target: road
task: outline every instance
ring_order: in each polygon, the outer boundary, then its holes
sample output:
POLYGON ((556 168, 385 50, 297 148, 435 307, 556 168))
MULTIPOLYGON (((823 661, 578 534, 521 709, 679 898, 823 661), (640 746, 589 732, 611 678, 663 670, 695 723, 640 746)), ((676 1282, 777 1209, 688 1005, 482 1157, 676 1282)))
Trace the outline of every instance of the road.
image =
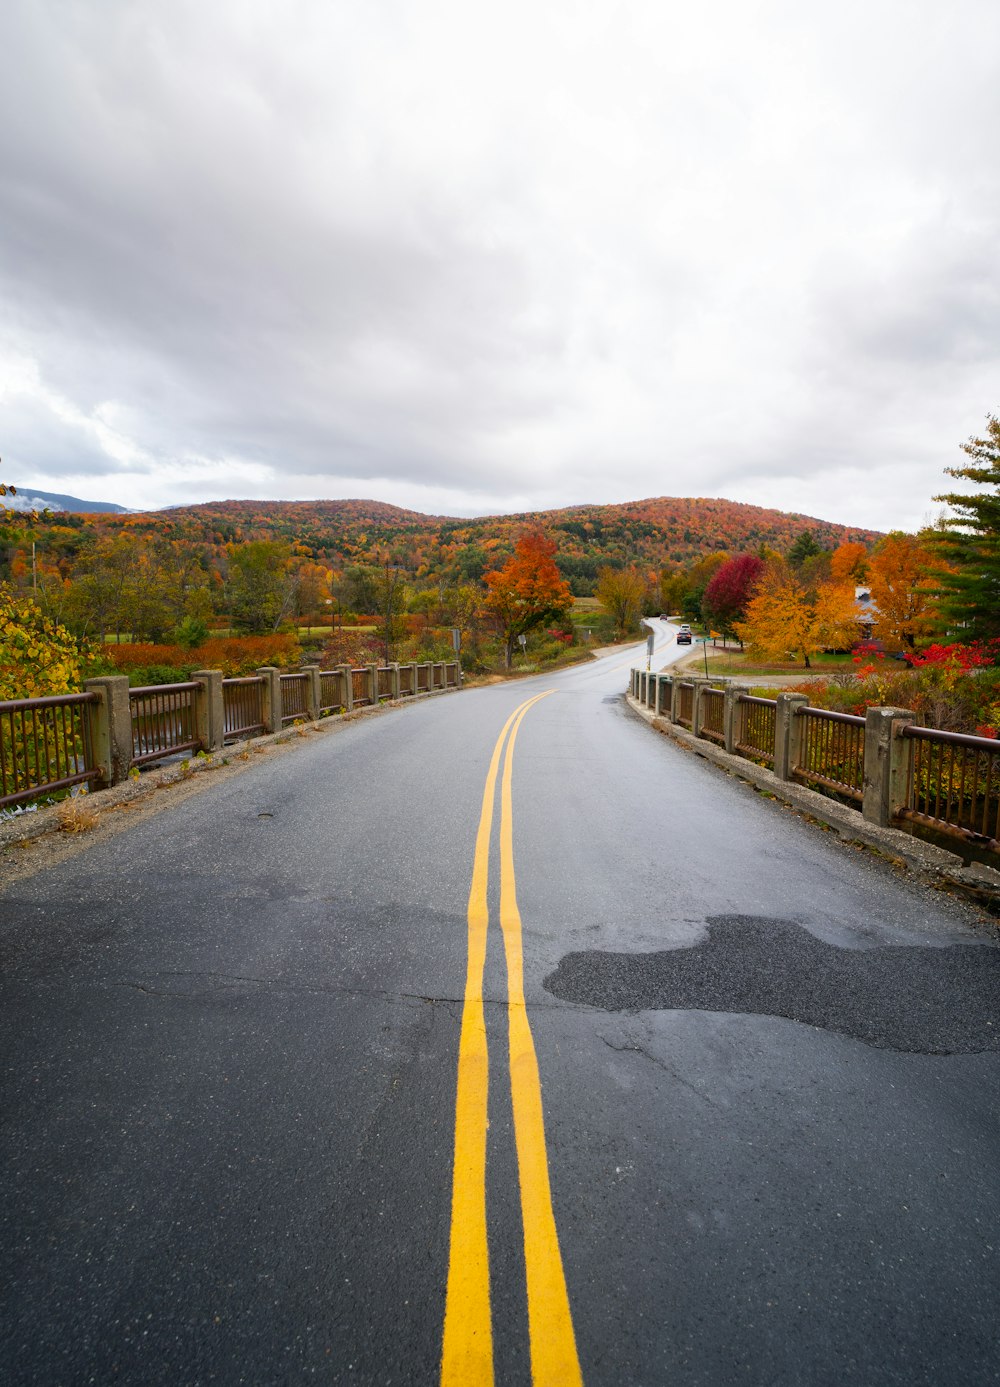
MULTIPOLYGON (((6 1384, 565 1383, 652 1384, 982 1384, 1000 1381, 999 955, 994 927, 969 908, 922 889, 650 731, 621 700, 635 650, 568 671, 426 700, 304 740, 0 892, 1 1121, 0 1357, 6 1384)), ((664 625, 653 667, 676 653, 664 625)))

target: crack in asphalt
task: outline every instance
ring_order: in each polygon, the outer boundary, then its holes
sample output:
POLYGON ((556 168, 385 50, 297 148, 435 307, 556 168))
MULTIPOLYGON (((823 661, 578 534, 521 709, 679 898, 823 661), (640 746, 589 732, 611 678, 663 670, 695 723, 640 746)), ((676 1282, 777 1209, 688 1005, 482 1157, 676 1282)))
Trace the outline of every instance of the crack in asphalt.
MULTIPOLYGON (((216 986, 166 987, 128 979, 113 979, 106 985, 134 990, 149 996, 181 1000, 236 992, 242 988, 364 998, 380 1001, 414 1001, 436 1006, 459 1007, 464 1005, 465 997, 433 995, 396 990, 369 989, 332 984, 327 986, 283 978, 262 978, 249 976, 194 972, 165 974, 161 977, 205 982, 216 986)), ((529 1010, 566 1010, 564 1003, 541 1002, 529 1004, 529 1010)), ((508 1010, 508 1001, 494 998, 483 998, 483 1007, 508 1010)))
POLYGON ((714 1108, 720 1107, 707 1094, 682 1076, 677 1070, 660 1056, 638 1043, 626 1043, 618 1045, 609 1040, 605 1035, 598 1033, 596 1038, 615 1053, 639 1055, 660 1069, 676 1082, 689 1091, 708 1106, 714 1108))

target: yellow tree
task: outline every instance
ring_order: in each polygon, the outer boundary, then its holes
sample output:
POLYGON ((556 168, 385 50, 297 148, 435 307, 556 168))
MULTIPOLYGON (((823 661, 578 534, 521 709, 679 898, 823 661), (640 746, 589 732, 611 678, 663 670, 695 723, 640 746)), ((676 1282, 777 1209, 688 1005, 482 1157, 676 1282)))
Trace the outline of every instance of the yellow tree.
POLYGON ((811 658, 823 649, 851 645, 858 636, 857 613, 852 583, 832 581, 821 583, 814 588, 805 587, 796 572, 783 558, 772 558, 768 563, 747 609, 745 620, 735 624, 737 635, 747 646, 751 655, 766 660, 783 661, 790 655, 802 659, 806 668, 811 668, 811 658))
POLYGON ((935 580, 929 575, 935 560, 917 536, 893 531, 882 540, 869 562, 869 585, 873 602, 877 610, 876 628, 878 636, 889 650, 913 649, 917 638, 930 633, 936 622, 937 614, 934 601, 935 580))
POLYGON ((602 608, 614 621, 616 632, 622 637, 636 626, 641 613, 647 590, 647 581, 636 567, 617 570, 607 566, 598 571, 595 595, 602 608))
POLYGON ((83 661, 79 645, 67 630, 46 616, 30 598, 16 595, 7 585, 0 585, 0 699, 32 698, 75 691, 80 687, 83 661))

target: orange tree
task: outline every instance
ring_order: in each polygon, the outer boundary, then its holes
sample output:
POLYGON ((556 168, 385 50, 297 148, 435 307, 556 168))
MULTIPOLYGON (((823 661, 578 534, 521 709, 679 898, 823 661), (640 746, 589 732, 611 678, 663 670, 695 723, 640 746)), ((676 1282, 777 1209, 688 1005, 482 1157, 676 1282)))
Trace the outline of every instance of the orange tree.
POLYGON ((517 541, 514 552, 502 569, 485 574, 487 590, 484 606, 505 644, 505 669, 510 669, 514 644, 519 636, 566 612, 572 602, 570 587, 562 578, 554 560, 557 545, 539 530, 529 530, 517 541))
POLYGON ((802 659, 806 668, 810 668, 811 657, 826 648, 849 646, 857 639, 858 629, 853 584, 833 581, 819 583, 814 587, 805 586, 791 565, 784 559, 775 557, 769 560, 747 607, 745 619, 734 624, 737 635, 749 648, 750 654, 766 660, 782 661, 792 654, 802 659))
POLYGON ((888 650, 914 649, 916 639, 929 634, 936 623, 935 581, 928 575, 933 563, 932 555, 917 537, 900 532, 892 532, 881 541, 869 561, 869 588, 878 614, 876 633, 888 650))

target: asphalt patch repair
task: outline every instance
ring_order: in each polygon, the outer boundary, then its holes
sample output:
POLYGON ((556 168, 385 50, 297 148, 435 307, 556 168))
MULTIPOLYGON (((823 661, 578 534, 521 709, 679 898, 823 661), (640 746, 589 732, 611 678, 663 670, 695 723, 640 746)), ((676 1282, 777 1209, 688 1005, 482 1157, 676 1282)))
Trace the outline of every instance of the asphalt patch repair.
POLYGON ((1000 948, 990 945, 906 946, 848 949, 825 943, 795 922, 752 916, 725 915, 708 918, 709 938, 693 947, 639 954, 592 951, 566 954, 542 985, 556 998, 609 1011, 697 1010, 784 1018, 852 1037, 874 1047, 909 1053, 944 1055, 1000 1050, 1000 948))

